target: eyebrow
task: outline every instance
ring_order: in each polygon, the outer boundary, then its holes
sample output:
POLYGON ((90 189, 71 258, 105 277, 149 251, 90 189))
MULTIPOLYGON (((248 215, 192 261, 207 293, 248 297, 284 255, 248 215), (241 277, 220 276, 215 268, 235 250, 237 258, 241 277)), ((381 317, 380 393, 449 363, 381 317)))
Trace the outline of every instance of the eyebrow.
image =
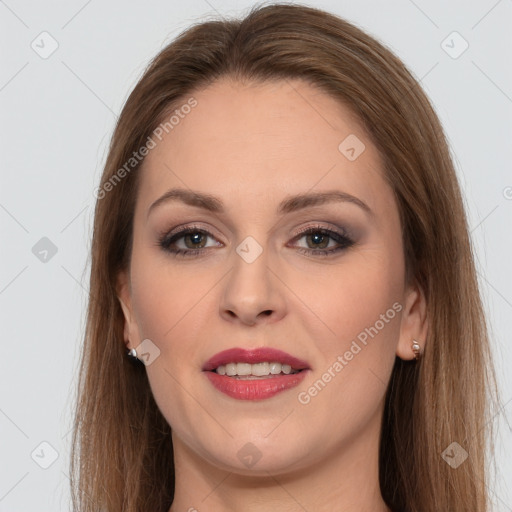
MULTIPOLYGON (((367 204, 360 199, 343 191, 333 190, 324 192, 306 193, 288 197, 281 202, 277 209, 277 213, 281 215, 294 212, 308 207, 321 205, 334 202, 346 202, 355 204, 372 217, 374 213, 367 204)), ((175 201, 179 201, 191 206, 201 208, 213 213, 224 213, 224 206, 221 199, 212 195, 190 190, 178 188, 174 188, 169 190, 163 195, 153 202, 148 209, 147 216, 157 207, 169 202, 175 201)))

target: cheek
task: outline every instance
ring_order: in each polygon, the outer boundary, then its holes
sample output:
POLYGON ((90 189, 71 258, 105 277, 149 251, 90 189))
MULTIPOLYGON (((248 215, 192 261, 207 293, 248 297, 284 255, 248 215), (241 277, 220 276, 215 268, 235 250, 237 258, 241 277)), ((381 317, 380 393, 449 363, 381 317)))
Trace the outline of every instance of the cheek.
POLYGON ((362 262, 336 267, 328 278, 316 279, 316 285, 304 290, 308 297, 308 305, 314 313, 303 319, 303 327, 314 342, 319 355, 313 376, 298 391, 297 400, 304 412, 318 425, 340 421, 335 428, 343 430, 347 436, 361 428, 371 419, 381 405, 395 360, 395 349, 399 336, 402 305, 400 292, 402 280, 400 266, 391 258, 383 258, 381 252, 376 252, 371 256, 367 254, 362 262))
POLYGON ((167 421, 179 432, 182 438, 187 438, 192 430, 190 424, 201 425, 204 420, 205 411, 197 401, 191 397, 196 395, 197 377, 200 373, 199 356, 207 339, 204 332, 208 332, 206 322, 213 312, 208 296, 215 281, 205 272, 185 272, 164 258, 140 251, 132 256, 132 287, 133 305, 141 339, 149 339, 159 348, 159 357, 146 367, 149 383, 156 402, 167 421))
POLYGON ((201 299, 207 295, 212 286, 212 277, 205 272, 191 272, 173 263, 163 252, 161 256, 154 249, 135 251, 132 258, 132 272, 131 277, 134 308, 136 312, 140 335, 151 339, 152 337, 163 342, 174 339, 176 331, 194 328, 195 324, 190 320, 201 311, 201 299))
POLYGON ((308 323, 310 327, 318 324, 319 328, 314 337, 324 346, 319 347, 322 353, 331 355, 347 349, 351 342, 359 336, 364 339, 364 333, 377 323, 381 344, 388 342, 383 348, 389 348, 389 343, 396 341, 399 330, 398 306, 393 309, 393 304, 401 300, 401 291, 403 284, 400 258, 393 254, 383 252, 382 248, 375 248, 348 255, 340 264, 331 266, 328 270, 319 267, 314 273, 310 273, 307 280, 302 279, 302 289, 300 295, 307 307, 308 323))

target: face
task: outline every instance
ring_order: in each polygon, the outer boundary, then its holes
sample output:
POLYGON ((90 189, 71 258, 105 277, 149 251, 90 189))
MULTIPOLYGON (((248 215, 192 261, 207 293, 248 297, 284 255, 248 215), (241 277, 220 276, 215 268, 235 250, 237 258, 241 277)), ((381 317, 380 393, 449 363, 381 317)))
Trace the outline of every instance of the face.
POLYGON ((303 469, 344 451, 363 435, 377 442, 384 396, 396 356, 412 360, 411 340, 425 335, 420 329, 421 290, 404 282, 405 269, 399 217, 392 190, 384 179, 382 158, 349 109, 307 83, 298 80, 245 84, 223 79, 192 95, 197 102, 149 152, 142 167, 134 218, 133 245, 130 271, 120 276, 119 294, 125 316, 125 336, 128 347, 145 346, 150 355, 146 369, 156 403, 172 428, 175 455, 186 452, 216 467, 238 473, 278 473, 303 469), (254 376, 228 375, 236 371, 254 376), (238 351, 214 356, 231 348, 238 351))

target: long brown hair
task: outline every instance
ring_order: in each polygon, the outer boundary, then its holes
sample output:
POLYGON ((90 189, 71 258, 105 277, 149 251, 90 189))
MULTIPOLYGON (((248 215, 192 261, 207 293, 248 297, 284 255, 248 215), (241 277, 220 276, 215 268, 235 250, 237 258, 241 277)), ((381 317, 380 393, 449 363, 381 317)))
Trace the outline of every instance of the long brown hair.
POLYGON ((130 264, 133 216, 140 162, 127 169, 126 162, 145 144, 161 120, 199 89, 224 76, 253 81, 303 79, 353 109, 383 157, 386 178, 394 192, 402 224, 407 277, 416 279, 425 291, 430 329, 422 360, 418 364, 397 358, 387 390, 380 445, 379 470, 382 496, 392 511, 431 512, 486 512, 489 508, 486 440, 493 454, 490 397, 497 397, 497 388, 463 201, 442 127, 426 95, 402 62, 380 43, 350 23, 321 10, 299 5, 274 4, 255 6, 245 18, 201 22, 186 30, 154 58, 127 100, 115 128, 97 197, 92 244, 89 305, 80 371, 71 463, 72 498, 76 511, 168 511, 173 499, 174 483, 173 455, 170 428, 154 401, 144 367, 133 365, 126 356, 123 334, 123 316, 117 296, 116 275, 130 264), (444 461, 464 449, 469 457, 456 469, 444 461))

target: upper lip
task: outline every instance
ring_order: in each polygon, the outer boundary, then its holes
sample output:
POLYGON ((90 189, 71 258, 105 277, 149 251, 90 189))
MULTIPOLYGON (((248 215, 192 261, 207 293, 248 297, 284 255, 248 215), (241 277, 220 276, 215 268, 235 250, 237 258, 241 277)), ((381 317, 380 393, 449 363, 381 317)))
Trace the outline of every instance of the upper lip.
POLYGON ((262 347, 253 349, 231 348, 218 353, 211 357, 203 366, 202 371, 210 371, 214 370, 220 366, 230 363, 237 362, 254 364, 264 362, 277 362, 290 365, 293 369, 297 370, 308 369, 309 367, 308 363, 280 350, 268 347, 262 347))

